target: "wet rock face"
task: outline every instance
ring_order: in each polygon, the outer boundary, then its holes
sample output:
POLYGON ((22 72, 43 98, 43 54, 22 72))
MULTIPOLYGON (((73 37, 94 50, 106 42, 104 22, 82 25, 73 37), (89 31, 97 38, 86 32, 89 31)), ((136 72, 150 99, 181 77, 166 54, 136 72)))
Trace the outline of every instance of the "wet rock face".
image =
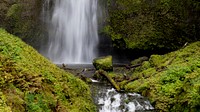
POLYGON ((93 64, 96 69, 96 70, 100 70, 101 69, 107 71, 112 71, 113 69, 113 67, 112 56, 106 56, 104 57, 100 57, 93 60, 93 64))
POLYGON ((5 0, 1 0, 0 3, 0 24, 1 28, 4 21, 6 15, 4 14, 6 14, 8 9, 10 5, 9 6, 10 3, 9 2, 5 0))
POLYGON ((29 20, 29 21, 33 19, 38 18, 38 17, 40 13, 41 7, 42 9, 41 5, 43 1, 39 0, 22 0, 24 1, 20 0, 16 1, 17 0, 1 0, 0 3, 0 10, 1 14, 0 12, 1 25, 6 25, 8 21, 7 21, 9 18, 8 13, 10 13, 11 9, 13 14, 13 15, 17 16, 22 19, 28 18, 29 20), (14 5, 20 5, 20 8, 22 8, 22 10, 17 10, 21 13, 20 14, 16 12, 17 8, 16 10, 12 10, 14 5), (14 15, 17 14, 19 15, 14 15))
POLYGON ((0 3, 0 27, 4 28, 5 29, 10 33, 18 36, 28 43, 29 44, 36 48, 37 46, 38 48, 38 41, 41 40, 42 28, 43 28, 41 22, 41 17, 42 6, 43 0, 1 0, 0 3))

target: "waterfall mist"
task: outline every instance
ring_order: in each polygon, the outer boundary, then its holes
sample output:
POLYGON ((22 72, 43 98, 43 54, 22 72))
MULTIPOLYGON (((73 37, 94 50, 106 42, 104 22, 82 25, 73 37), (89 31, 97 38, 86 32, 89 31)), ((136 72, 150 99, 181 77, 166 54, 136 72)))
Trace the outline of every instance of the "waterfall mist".
MULTIPOLYGON (((43 7, 52 6, 52 10, 51 14, 43 14, 45 19, 47 19, 48 23, 48 41, 47 46, 43 49, 42 53, 51 60, 55 63, 59 64, 60 63, 66 63, 70 64, 79 63, 91 63, 92 59, 96 57, 97 53, 98 53, 96 48, 98 44, 97 20, 97 0, 57 0, 53 1, 53 5, 49 5, 50 1, 48 0, 47 0, 43 7)), ((51 13, 48 11, 43 11, 43 13, 51 13)))

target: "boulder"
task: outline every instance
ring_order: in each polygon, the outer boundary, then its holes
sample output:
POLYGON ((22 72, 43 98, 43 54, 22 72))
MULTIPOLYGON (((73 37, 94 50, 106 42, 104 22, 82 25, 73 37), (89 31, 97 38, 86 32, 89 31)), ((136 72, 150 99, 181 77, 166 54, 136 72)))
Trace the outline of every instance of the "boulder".
POLYGON ((96 69, 96 70, 100 70, 101 69, 107 71, 113 71, 113 65, 112 60, 112 56, 105 56, 103 57, 96 58, 93 60, 93 64, 96 69))

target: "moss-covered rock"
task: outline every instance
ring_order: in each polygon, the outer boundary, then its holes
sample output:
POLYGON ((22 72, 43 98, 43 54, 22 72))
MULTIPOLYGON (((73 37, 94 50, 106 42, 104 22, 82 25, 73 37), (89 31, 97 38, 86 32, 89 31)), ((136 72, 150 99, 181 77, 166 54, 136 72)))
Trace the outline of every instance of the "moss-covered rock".
POLYGON ((11 111, 18 112, 26 112, 24 111, 33 112, 50 112, 54 111, 65 112, 95 112, 96 110, 91 98, 90 93, 89 87, 81 80, 76 78, 72 75, 60 69, 53 64, 42 56, 35 50, 31 47, 27 45, 19 39, 12 35, 1 29, 0 30, 0 76, 1 74, 0 81, 0 111, 7 112, 11 111))
POLYGON ((93 60, 93 64, 96 69, 96 70, 100 70, 101 69, 107 71, 112 71, 113 69, 113 65, 112 56, 106 56, 104 57, 100 57, 93 60))
POLYGON ((196 112, 200 110, 200 54, 200 42, 196 42, 191 44, 184 48, 174 52, 169 53, 165 55, 152 55, 148 61, 143 62, 142 66, 138 67, 134 69, 132 77, 137 77, 139 80, 132 81, 122 86, 126 91, 137 92, 143 95, 148 97, 157 110, 158 109, 162 111, 177 111, 192 112, 196 112))

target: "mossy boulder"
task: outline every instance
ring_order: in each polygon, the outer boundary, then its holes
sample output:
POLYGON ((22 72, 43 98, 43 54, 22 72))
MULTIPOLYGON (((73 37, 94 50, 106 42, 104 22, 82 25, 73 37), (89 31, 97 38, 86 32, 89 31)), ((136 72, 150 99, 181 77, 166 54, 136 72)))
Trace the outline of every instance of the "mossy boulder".
POLYGON ((126 91, 133 92, 137 92, 143 95, 148 97, 155 108, 164 111, 168 111, 173 112, 177 111, 192 112, 196 112, 200 110, 200 54, 200 42, 195 42, 180 50, 163 55, 152 55, 148 61, 143 62, 142 66, 135 68, 132 74, 132 78, 137 77, 138 79, 130 82, 122 86, 126 91))
POLYGON ((101 69, 107 71, 112 71, 113 69, 113 65, 112 56, 106 56, 104 57, 100 57, 93 60, 93 64, 96 69, 96 70, 100 70, 101 69))
POLYGON ((55 65, 41 55, 35 50, 31 47, 27 45, 18 38, 8 33, 4 30, 0 28, 0 90, 0 111, 7 112, 13 111, 16 112, 26 112, 24 111, 33 112, 50 112, 54 111, 65 112, 95 112, 96 110, 91 98, 90 94, 90 90, 88 86, 84 82, 79 79, 75 78, 72 74, 66 72, 60 69, 55 65))

